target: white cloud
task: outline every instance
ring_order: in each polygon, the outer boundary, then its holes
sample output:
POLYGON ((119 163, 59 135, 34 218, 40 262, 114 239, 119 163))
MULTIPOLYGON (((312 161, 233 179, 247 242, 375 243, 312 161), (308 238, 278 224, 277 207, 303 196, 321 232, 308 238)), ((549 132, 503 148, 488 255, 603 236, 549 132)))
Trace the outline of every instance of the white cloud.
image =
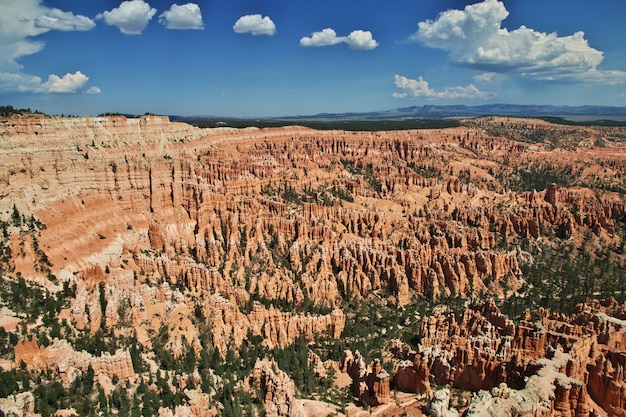
POLYGON ((82 88, 88 80, 89 78, 77 70, 74 74, 66 73, 62 78, 54 74, 49 75, 47 82, 41 84, 35 91, 50 93, 72 93, 76 92, 82 88))
POLYGON ((348 35, 345 41, 351 49, 358 50, 369 50, 374 49, 378 46, 378 42, 374 40, 371 31, 355 30, 348 35))
POLYGON ((500 25, 509 13, 499 0, 484 0, 483 2, 466 6, 464 10, 449 10, 442 13, 435 19, 418 23, 418 31, 410 38, 430 47, 446 50, 452 63, 488 71, 501 73, 512 72, 531 79, 546 80, 580 81, 592 84, 612 84, 626 81, 626 73, 621 71, 603 71, 596 69, 603 59, 603 53, 589 46, 583 32, 577 32, 570 36, 559 37, 556 33, 547 34, 522 26, 516 30, 510 31, 500 25))
POLYGON ((79 15, 77 16, 70 12, 65 12, 59 9, 51 9, 45 14, 35 19, 35 27, 53 30, 66 31, 87 31, 93 29, 96 25, 94 21, 84 16, 79 15))
POLYGON ((17 72, 22 70, 23 66, 17 63, 17 60, 25 56, 35 54, 39 52, 44 48, 45 44, 41 41, 30 39, 17 39, 11 42, 0 42, 0 49, 0 61, 0 70, 4 70, 12 72, 17 72))
POLYGON ((493 72, 485 72, 474 76, 474 80, 478 82, 483 82, 487 83, 492 82, 495 77, 497 73, 493 72))
POLYGON ((250 33, 253 35, 267 35, 271 36, 275 34, 276 30, 276 26, 269 16, 262 17, 259 13, 253 15, 246 15, 239 18, 233 26, 233 30, 237 33, 243 34, 244 33, 250 33))
POLYGON ((494 72, 484 72, 473 77, 476 82, 481 83, 495 83, 500 82, 507 78, 506 75, 494 72))
POLYGON ((334 45, 345 41, 345 37, 337 37, 336 33, 333 29, 329 28, 325 28, 320 32, 315 32, 309 37, 302 37, 300 40, 300 45, 307 47, 311 46, 316 47, 334 45))
POLYGON ((441 91, 437 91, 431 88, 428 82, 424 80, 421 75, 417 80, 408 78, 400 75, 395 75, 394 79, 394 83, 402 92, 393 94, 393 97, 399 98, 414 97, 422 97, 446 99, 485 99, 493 97, 493 93, 481 91, 472 84, 465 86, 447 87, 441 91))
POLYGON ((158 10, 153 8, 147 3, 142 0, 128 0, 122 2, 118 8, 115 8, 110 11, 106 11, 96 16, 96 19, 104 19, 106 24, 118 27, 123 34, 130 35, 137 35, 141 33, 158 10))
MULTIPOLYGON (((66 73, 62 78, 54 74, 50 74, 47 81, 43 82, 39 77, 21 73, 0 72, 0 91, 26 92, 33 93, 78 93, 90 78, 78 71, 74 73, 66 73)), ((93 86, 84 92, 95 93, 100 92, 98 87, 93 86)))
POLYGON ((32 92, 41 85, 41 78, 19 72, 0 72, 0 91, 15 92, 32 92))
POLYGON ((201 12, 199 6, 194 3, 186 3, 188 4, 181 5, 173 4, 170 9, 159 16, 159 22, 166 26, 169 29, 204 29, 201 12))
POLYGON ((41 0, 0 0, 0 65, 0 91, 23 92, 51 92, 51 89, 57 89, 68 88, 69 81, 79 82, 81 76, 86 77, 78 71, 74 74, 67 74, 62 78, 55 75, 44 84, 39 77, 23 72, 23 66, 17 61, 26 56, 38 53, 45 47, 45 43, 36 37, 52 30, 69 31, 83 31, 92 29, 96 24, 87 17, 44 6, 41 0))
POLYGON ((0 0, 0 52, 0 71, 16 72, 21 70, 22 66, 17 63, 20 58, 37 53, 44 48, 44 43, 35 37, 54 29, 66 31, 73 30, 88 30, 94 27, 95 23, 86 17, 55 9, 49 8, 43 5, 41 0, 0 0))
POLYGON ((89 94, 97 94, 101 93, 101 89, 100 88, 96 86, 93 86, 84 91, 84 93, 89 94))
POLYGON ((300 45, 307 47, 318 47, 334 45, 340 43, 346 43, 350 49, 357 50, 370 50, 375 48, 378 46, 378 42, 374 40, 370 31, 356 30, 352 32, 347 36, 338 37, 335 31, 329 27, 319 32, 312 33, 310 37, 302 37, 300 40, 300 45))

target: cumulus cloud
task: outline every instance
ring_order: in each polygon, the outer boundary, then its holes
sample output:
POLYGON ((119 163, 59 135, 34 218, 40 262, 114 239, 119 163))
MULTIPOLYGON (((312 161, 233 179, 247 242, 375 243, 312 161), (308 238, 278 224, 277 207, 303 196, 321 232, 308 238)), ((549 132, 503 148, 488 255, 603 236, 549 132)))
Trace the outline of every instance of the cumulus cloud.
POLYGON ((494 97, 494 93, 486 92, 480 90, 472 84, 465 86, 447 87, 441 91, 437 91, 430 87, 429 83, 420 76, 417 80, 408 78, 400 75, 395 75, 394 80, 394 85, 403 91, 392 95, 397 98, 416 97, 438 98, 445 99, 486 99, 494 97))
POLYGON ((484 83, 488 83, 497 82, 507 77, 505 75, 494 72, 483 72, 483 73, 476 75, 473 77, 476 82, 484 83))
POLYGON ((591 84, 612 84, 626 81, 626 73, 621 71, 603 71, 596 69, 603 59, 603 53, 589 46, 583 32, 577 32, 570 36, 559 36, 555 33, 546 34, 523 26, 511 31, 502 27, 502 22, 509 14, 503 3, 497 0, 484 0, 483 2, 466 6, 463 10, 449 10, 439 14, 436 20, 429 20, 418 23, 418 31, 410 38, 430 47, 446 50, 452 63, 492 72, 504 73, 509 72, 533 79, 544 80, 581 81, 591 84))
POLYGON ((300 45, 306 47, 318 47, 334 45, 340 43, 346 43, 350 49, 357 50, 370 50, 375 48, 378 46, 378 42, 374 40, 371 31, 356 30, 352 32, 347 36, 338 37, 335 31, 329 27, 321 31, 312 33, 310 37, 302 37, 300 40, 300 45))
MULTIPOLYGON (((81 91, 89 79, 86 75, 82 74, 79 70, 74 73, 66 73, 63 77, 53 74, 49 74, 47 82, 42 82, 41 78, 31 75, 20 73, 16 73, 0 72, 0 91, 10 91, 34 93, 75 93, 81 91)), ((99 87, 93 86, 84 91, 91 94, 100 92, 99 87)))
MULTIPOLYGON (((22 65, 18 62, 21 58, 40 52, 46 45, 36 37, 52 30, 69 31, 84 31, 92 29, 96 24, 87 17, 44 6, 41 0, 0 0, 0 53, 0 91, 25 92, 47 92, 52 88, 61 88, 54 78, 45 83, 39 77, 25 73, 22 65)), ((63 79, 55 75, 59 80, 63 79)))
POLYGON ((97 94, 101 93, 101 89, 100 88, 96 86, 93 86, 84 91, 85 94, 97 94))
POLYGON ((239 18, 233 26, 233 30, 237 33, 241 34, 246 33, 250 33, 253 35, 267 35, 271 36, 275 34, 276 30, 276 26, 269 16, 262 17, 259 13, 253 15, 246 15, 239 18))
POLYGON ((68 73, 61 77, 54 74, 49 75, 47 82, 41 84, 37 89, 38 91, 50 93, 73 93, 78 91, 85 85, 89 78, 77 70, 74 74, 68 73))
POLYGON ((17 62, 20 58, 37 53, 44 48, 44 43, 35 37, 52 30, 70 31, 75 30, 88 30, 94 27, 95 23, 87 17, 47 7, 43 5, 41 0, 0 0, 0 43, 0 71, 16 72, 23 68, 17 62))
POLYGON ((348 35, 345 41, 351 49, 358 50, 369 50, 374 49, 378 46, 378 42, 374 40, 371 31, 355 30, 348 35))
POLYGON ((158 10, 153 8, 143 0, 128 0, 122 2, 119 7, 104 12, 96 16, 96 19, 103 19, 106 24, 118 27, 123 34, 130 35, 137 35, 141 33, 158 10))
POLYGON ((182 30, 187 29, 204 29, 201 12, 199 6, 194 3, 186 3, 188 4, 181 5, 173 4, 170 9, 159 16, 159 22, 166 26, 169 29, 178 29, 182 30))
POLYGON ((41 80, 39 77, 19 72, 0 72, 0 91, 15 92, 31 92, 36 90, 41 84, 41 80))
POLYGON ((312 33, 310 37, 302 37, 300 40, 300 46, 311 47, 309 46, 317 47, 333 45, 346 41, 344 37, 337 37, 336 32, 330 28, 326 28, 321 31, 312 33))
POLYGON ((70 12, 65 12, 59 9, 50 9, 46 14, 38 17, 34 20, 35 27, 46 29, 64 31, 87 31, 92 29, 96 26, 95 22, 87 17, 80 15, 75 15, 70 12))

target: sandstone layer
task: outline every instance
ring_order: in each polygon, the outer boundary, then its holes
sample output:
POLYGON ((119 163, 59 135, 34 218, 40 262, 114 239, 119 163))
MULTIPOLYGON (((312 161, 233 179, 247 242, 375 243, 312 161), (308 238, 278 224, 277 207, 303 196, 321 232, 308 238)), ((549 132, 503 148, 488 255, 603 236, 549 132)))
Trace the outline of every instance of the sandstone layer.
POLYGON ((51 370, 58 374, 64 382, 70 382, 80 373, 86 372, 88 367, 92 367, 96 378, 101 374, 105 376, 110 380, 114 378, 124 380, 135 377, 131 358, 128 351, 119 350, 113 355, 105 353, 97 358, 85 352, 76 352, 65 340, 57 340, 51 345, 45 348, 38 346, 36 342, 26 340, 15 345, 15 361, 18 368, 23 361, 28 369, 32 371, 42 371, 51 370))
MULTIPOLYGON (((541 322, 523 322, 517 325, 501 314, 493 302, 486 302, 472 309, 466 309, 457 323, 454 314, 442 314, 425 318, 420 333, 420 344, 417 351, 407 351, 398 341, 391 344, 390 349, 398 361, 395 372, 395 386, 401 390, 430 390, 431 383, 436 382, 477 392, 466 415, 472 416, 492 415, 511 416, 590 416, 598 405, 610 415, 624 415, 623 396, 624 379, 621 361, 626 322, 605 313, 606 308, 598 309, 598 305, 580 305, 572 318, 543 311, 541 322)), ((611 314, 619 315, 624 307, 609 303, 611 314)))
MULTIPOLYGON (((208 349, 224 360, 236 357, 249 344, 258 342, 268 350, 285 348, 302 338, 308 342, 341 339, 350 317, 343 311, 348 304, 382 298, 400 310, 424 303, 447 303, 459 298, 473 303, 459 315, 439 314, 420 318, 419 350, 391 345, 396 364, 393 370, 352 353, 342 364, 353 380, 352 391, 358 401, 374 406, 390 402, 390 389, 430 392, 433 381, 477 392, 475 409, 513 401, 510 410, 526 415, 583 416, 597 411, 624 417, 625 307, 591 300, 568 316, 541 309, 529 311, 528 320, 515 323, 482 297, 525 296, 529 290, 527 271, 542 253, 567 247, 578 255, 595 246, 590 259, 606 258, 606 265, 623 268, 626 221, 624 132, 618 128, 559 127, 537 119, 481 118, 452 129, 378 132, 318 131, 302 127, 262 129, 200 129, 159 116, 64 118, 30 115, 0 120, 0 212, 4 231, 0 248, 7 280, 24 281, 69 298, 55 317, 66 336, 113 337, 133 344, 148 371, 136 376, 128 349, 97 356, 78 351, 56 335, 49 344, 25 337, 30 332, 44 339, 53 333, 39 322, 26 320, 14 328, 21 340, 14 350, 14 369, 23 362, 29 372, 52 371, 66 383, 90 367, 104 379, 132 380, 131 394, 145 378, 164 375, 170 387, 178 389, 181 406, 161 409, 160 415, 213 415, 221 408, 211 396, 224 387, 213 380, 212 394, 195 386, 211 372, 194 367, 194 378, 177 375, 172 369, 159 369, 159 360, 201 359, 208 349), (519 403, 539 402, 539 408, 519 408, 519 403)), ((275 415, 300 415, 287 379, 263 361, 253 376, 266 389, 263 405, 275 415)), ((584 294, 623 297, 624 275, 618 275, 611 289, 585 280, 584 294)), ((556 294, 540 294, 543 302, 556 294)))
POLYGON ((262 402, 265 404, 266 415, 269 417, 305 417, 306 415, 302 404, 296 397, 296 389, 294 383, 284 372, 280 370, 275 362, 265 359, 257 361, 255 365, 252 376, 252 386, 258 386, 263 394, 262 402))

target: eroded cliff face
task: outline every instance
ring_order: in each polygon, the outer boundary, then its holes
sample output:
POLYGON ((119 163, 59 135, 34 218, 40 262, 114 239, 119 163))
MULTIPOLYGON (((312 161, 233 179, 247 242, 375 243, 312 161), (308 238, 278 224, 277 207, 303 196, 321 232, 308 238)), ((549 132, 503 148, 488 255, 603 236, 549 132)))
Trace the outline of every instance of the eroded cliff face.
POLYGON ((85 352, 76 352, 73 347, 64 340, 56 339, 53 344, 45 348, 38 346, 37 342, 25 340, 15 345, 15 361, 16 367, 20 367, 23 362, 28 370, 35 372, 44 372, 49 370, 58 374, 64 382, 69 383, 78 375, 87 371, 90 366, 96 377, 108 378, 109 381, 115 378, 119 380, 126 380, 136 377, 129 352, 120 349, 113 355, 106 353, 96 357, 85 352))
MULTIPOLYGON (((368 297, 387 297, 400 309, 422 300, 439 302, 459 297, 476 301, 486 294, 505 298, 527 289, 523 268, 534 263, 530 248, 562 240, 576 248, 596 244, 622 250, 626 203, 619 187, 626 160, 623 146, 609 141, 607 132, 580 128, 578 143, 554 149, 551 143, 523 143, 492 134, 488 128, 520 124, 519 129, 550 129, 543 122, 485 119, 467 128, 389 132, 317 131, 299 127, 268 129, 199 129, 161 117, 52 118, 32 116, 7 119, 0 122, 0 213, 15 225, 5 228, 13 272, 56 293, 75 288, 70 301, 58 312, 76 334, 105 334, 137 341, 147 362, 153 348, 165 349, 178 361, 190 352, 198 358, 209 345, 223 358, 255 339, 268 349, 287 347, 300 337, 311 343, 322 338, 341 339, 347 318, 342 309, 346 302, 367 302, 368 297), (564 173, 577 179, 575 185, 554 184, 539 190, 525 189, 518 183, 537 173, 564 173), (617 192, 597 192, 597 183, 617 192)), ((353 375, 355 395, 367 404, 388 403, 391 379, 400 391, 429 391, 432 379, 464 389, 489 391, 492 399, 528 389, 530 378, 553 368, 541 361, 570 358, 554 372, 565 375, 549 381, 557 399, 548 401, 549 415, 587 415, 584 404, 595 403, 615 415, 623 415, 623 354, 626 338, 621 330, 625 315, 595 304, 566 318, 541 310, 539 322, 513 323, 491 303, 479 303, 458 317, 443 314, 422 318, 419 351, 401 355, 394 371, 373 363, 353 375)), ((15 351, 30 369, 62 371, 53 358, 58 341, 44 349, 23 344, 15 351)), ((189 387, 189 402, 218 411, 216 404, 189 387)), ((83 372, 94 360, 65 347, 77 361, 70 366, 83 372)), ((185 416, 189 407, 167 412, 185 416)))
POLYGON ((297 393, 294 383, 283 371, 279 369, 276 362, 264 359, 257 361, 254 367, 249 389, 254 390, 258 387, 259 392, 263 397, 259 399, 265 404, 265 412, 268 417, 307 417, 302 405, 296 397, 297 393))
POLYGON ((519 254, 504 250, 502 240, 518 236, 537 239, 547 227, 566 236, 576 236, 580 227, 587 227, 605 237, 614 232, 613 220, 625 214, 622 199, 603 198, 581 191, 552 187, 542 193, 504 193, 496 185, 485 156, 477 160, 472 152, 484 148, 494 155, 528 155, 527 149, 501 138, 492 138, 471 129, 383 133, 319 132, 297 128, 266 130, 196 129, 152 116, 139 119, 19 119, 4 124, 6 174, 2 186, 7 211, 13 203, 41 218, 46 227, 37 242, 54 267, 54 274, 64 277, 95 265, 112 267, 131 260, 141 279, 163 279, 193 291, 217 291, 241 304, 250 296, 293 304, 337 305, 343 295, 365 297, 370 291, 388 288, 405 304, 415 294, 435 299, 456 294, 513 291, 520 287, 519 254), (467 174, 476 182, 465 183, 467 174))
POLYGON ((347 373, 352 380, 351 389, 354 396, 363 404, 373 406, 383 405, 389 403, 390 399, 390 374, 384 370, 379 359, 375 359, 369 366, 366 366, 363 358, 357 350, 354 354, 349 350, 344 353, 344 357, 342 361, 342 370, 347 373))
MULTIPOLYGON (((457 323, 453 314, 441 314, 424 319, 420 333, 420 344, 417 351, 408 351, 397 341, 389 347, 397 360, 395 375, 396 387, 401 390, 429 390, 432 381, 476 392, 467 413, 471 416, 493 415, 512 416, 588 416, 597 411, 599 406, 611 415, 624 415, 622 391, 624 383, 620 352, 615 350, 623 341, 626 322, 606 314, 606 308, 598 309, 598 305, 583 304, 577 308, 578 312, 572 317, 540 311, 541 320, 535 323, 523 322, 517 325, 502 315, 493 302, 486 302, 472 309, 466 309, 457 323)), ((609 308, 610 314, 619 315, 624 307, 612 303, 609 308)))

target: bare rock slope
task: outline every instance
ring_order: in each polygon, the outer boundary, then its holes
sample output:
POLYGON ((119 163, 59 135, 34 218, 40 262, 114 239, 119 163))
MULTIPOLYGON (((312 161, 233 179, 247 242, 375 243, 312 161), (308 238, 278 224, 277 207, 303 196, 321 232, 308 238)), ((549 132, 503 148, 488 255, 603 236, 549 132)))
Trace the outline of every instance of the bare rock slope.
POLYGON ((286 375, 273 362, 259 361, 252 371, 245 366, 244 353, 257 348, 279 353, 300 341, 325 347, 342 339, 346 327, 361 319, 347 310, 357 304, 385 299, 400 314, 418 306, 465 300, 471 307, 451 313, 417 316, 395 325, 394 331, 410 328, 410 321, 422 320, 412 350, 401 344, 386 346, 394 360, 394 369, 372 357, 344 361, 356 400, 374 406, 390 403, 390 390, 430 391, 433 382, 477 392, 466 413, 482 416, 497 403, 511 415, 587 416, 602 412, 624 417, 625 309, 613 300, 601 304, 591 298, 623 299, 626 286, 623 255, 626 206, 624 130, 617 128, 560 127, 533 119, 481 118, 452 129, 379 132, 319 131, 301 127, 266 129, 200 129, 159 116, 66 118, 31 115, 0 120, 0 209, 3 224, 2 273, 18 290, 23 281, 41 288, 43 301, 60 300, 55 314, 14 313, 24 323, 14 331, 20 340, 14 350, 11 367, 32 373, 56 372, 66 387, 92 369, 108 395, 125 382, 127 395, 149 405, 151 391, 166 397, 170 391, 180 407, 163 407, 163 415, 188 415, 204 407, 218 414, 232 388, 240 396, 249 391, 217 373, 214 356, 229 361, 241 354, 240 372, 248 372, 266 394, 252 398, 271 415, 304 415, 286 375), (576 281, 564 278, 576 274, 564 262, 550 264, 554 279, 535 280, 549 255, 563 252, 589 273, 576 281), (529 307, 524 320, 508 318, 490 298, 501 300, 518 313, 529 307), (177 374, 176 361, 188 363, 185 374, 177 374))

